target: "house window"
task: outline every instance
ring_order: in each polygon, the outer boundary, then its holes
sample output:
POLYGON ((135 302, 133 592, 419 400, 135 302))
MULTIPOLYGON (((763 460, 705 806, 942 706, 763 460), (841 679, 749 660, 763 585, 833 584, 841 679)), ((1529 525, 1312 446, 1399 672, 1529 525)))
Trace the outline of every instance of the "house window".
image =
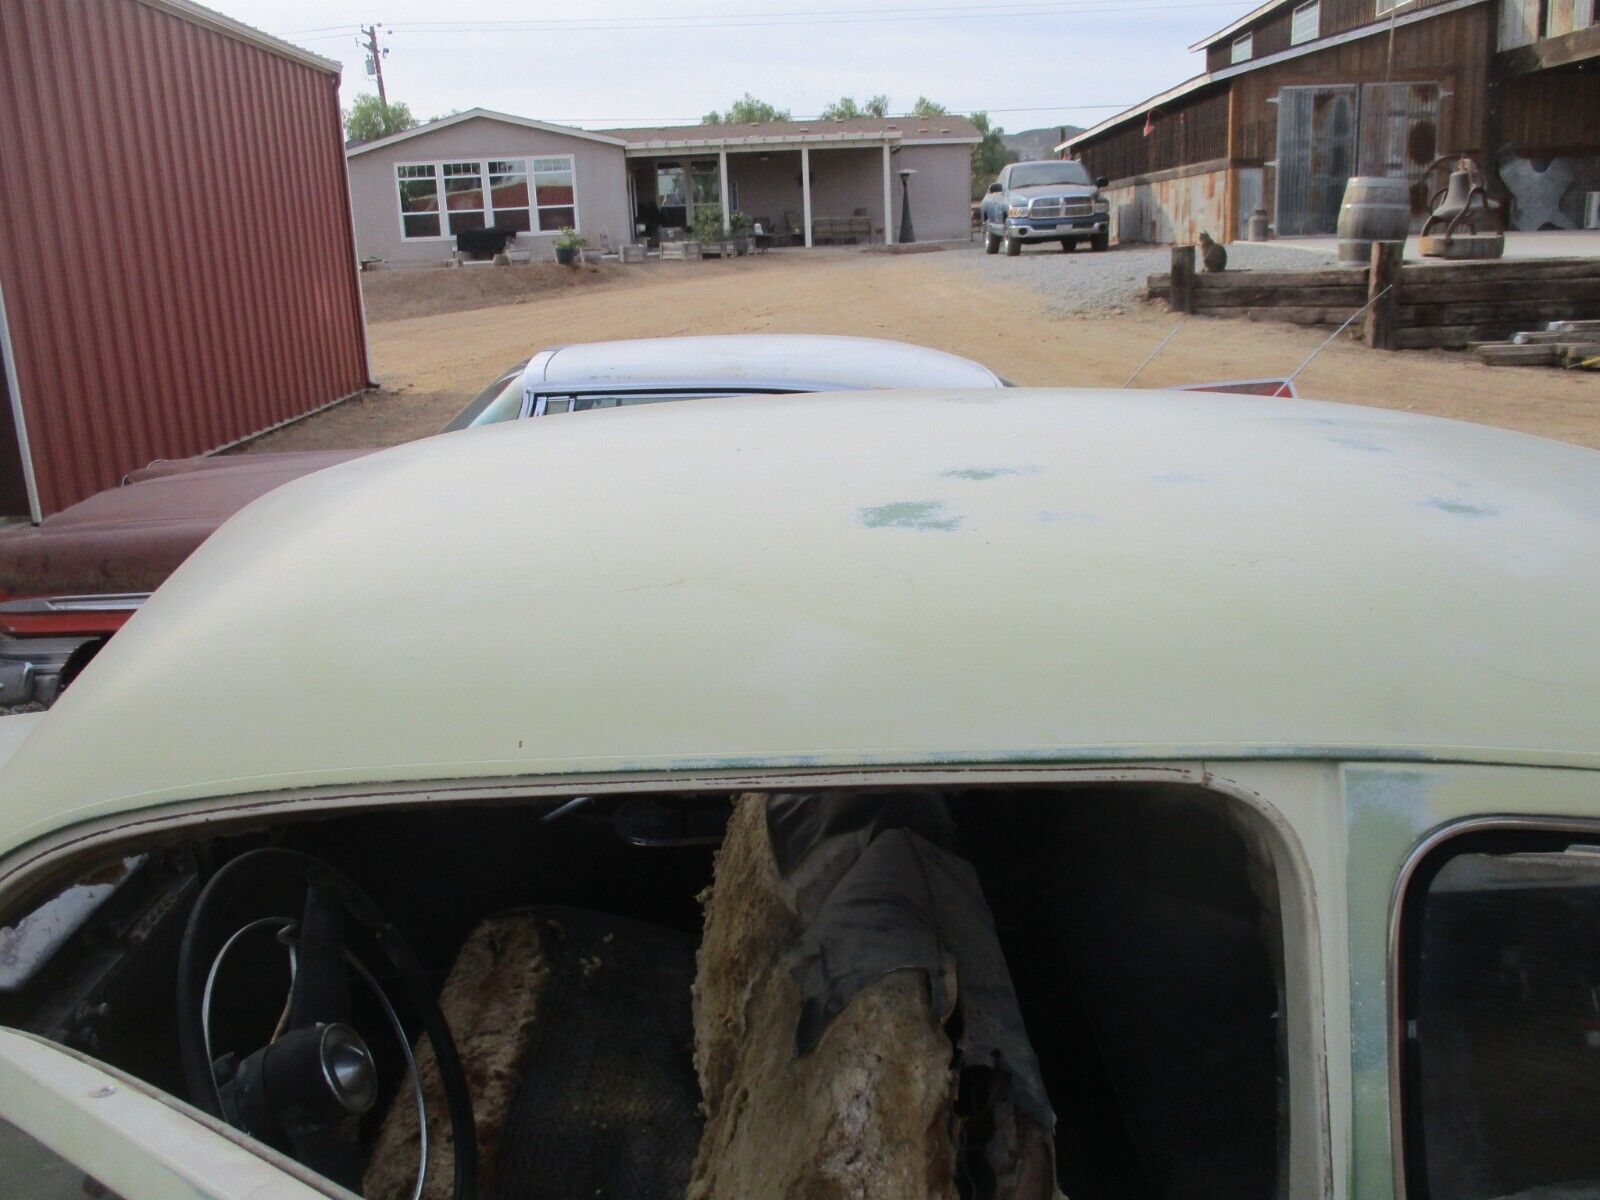
POLYGON ((1231 49, 1231 63, 1236 64, 1247 61, 1253 56, 1253 34, 1247 33, 1233 41, 1231 49))
POLYGON ((519 232, 528 232, 532 230, 528 167, 526 160, 489 160, 488 167, 490 196, 491 222, 495 227, 513 229, 519 232))
POLYGON ((1293 10, 1291 30, 1291 45, 1297 45, 1314 40, 1320 35, 1320 0, 1313 0, 1297 7, 1293 10))
POLYGON ((407 240, 452 237, 466 230, 494 226, 522 232, 552 232, 577 223, 574 190, 574 162, 570 156, 548 158, 464 160, 440 163, 404 164, 396 167, 403 235, 407 240))
POLYGON ((577 227, 574 181, 574 160, 569 156, 551 158, 538 158, 533 161, 535 193, 535 204, 538 216, 538 228, 542 231, 558 231, 564 227, 577 227))
POLYGON ((405 238, 435 238, 441 235, 437 169, 431 164, 397 166, 397 173, 403 233, 405 238))
POLYGON ((482 167, 481 162, 453 162, 444 164, 444 195, 448 235, 454 236, 466 230, 483 228, 487 223, 482 167))
POLYGON ((1568 833, 1510 830, 1459 835, 1419 864, 1403 902, 1401 932, 1402 1072, 1408 1193, 1426 1200, 1465 1200, 1538 1195, 1592 1196, 1600 1192, 1600 929, 1600 830, 1568 833))
POLYGON ((1414 0, 1376 0, 1376 14, 1381 17, 1395 10, 1406 7, 1411 4, 1414 0))

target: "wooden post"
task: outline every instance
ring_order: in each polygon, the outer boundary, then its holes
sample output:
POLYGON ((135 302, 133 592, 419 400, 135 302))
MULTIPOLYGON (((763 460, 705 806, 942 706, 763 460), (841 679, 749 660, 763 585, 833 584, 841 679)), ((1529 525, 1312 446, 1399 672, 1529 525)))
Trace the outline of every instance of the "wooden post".
POLYGON ((804 244, 808 249, 813 246, 810 164, 809 146, 801 146, 801 165, 804 235, 804 244))
POLYGON ((893 214, 891 145, 886 140, 882 149, 882 183, 884 218, 884 240, 886 245, 895 245, 895 235, 893 214))
POLYGON ((1372 247, 1368 291, 1369 307, 1365 316, 1364 337, 1366 345, 1374 349, 1395 350, 1405 242, 1375 242, 1372 247))
POLYGON ((719 151, 719 183, 723 231, 725 239, 731 236, 731 208, 727 152, 725 148, 719 151))
POLYGON ((1170 311, 1188 314, 1195 313, 1196 249, 1194 245, 1172 246, 1171 255, 1171 275, 1169 305, 1170 311))

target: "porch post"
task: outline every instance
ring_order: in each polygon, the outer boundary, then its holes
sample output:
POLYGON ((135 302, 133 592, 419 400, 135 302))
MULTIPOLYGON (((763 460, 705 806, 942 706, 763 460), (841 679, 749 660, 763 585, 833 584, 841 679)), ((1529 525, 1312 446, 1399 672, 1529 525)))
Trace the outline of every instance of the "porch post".
POLYGON ((884 235, 886 246, 895 244, 892 204, 892 187, 891 148, 889 143, 885 142, 882 149, 882 186, 884 217, 884 235))
POLYGON ((801 164, 804 234, 804 244, 807 249, 813 246, 812 228, 812 207, 811 200, 809 146, 801 146, 801 164))
POLYGON ((731 235, 731 219, 727 152, 724 148, 719 151, 720 194, 723 230, 725 237, 731 235))

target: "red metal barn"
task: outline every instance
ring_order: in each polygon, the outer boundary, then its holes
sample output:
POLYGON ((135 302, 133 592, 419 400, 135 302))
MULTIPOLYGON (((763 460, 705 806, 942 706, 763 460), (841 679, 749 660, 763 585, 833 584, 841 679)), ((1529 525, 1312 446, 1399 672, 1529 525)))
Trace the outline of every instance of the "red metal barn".
POLYGON ((336 64, 183 0, 0 0, 0 395, 9 410, 0 424, 0 503, 8 514, 42 517, 104 488, 152 460, 203 453, 328 405, 368 386, 369 372, 345 167, 336 64))

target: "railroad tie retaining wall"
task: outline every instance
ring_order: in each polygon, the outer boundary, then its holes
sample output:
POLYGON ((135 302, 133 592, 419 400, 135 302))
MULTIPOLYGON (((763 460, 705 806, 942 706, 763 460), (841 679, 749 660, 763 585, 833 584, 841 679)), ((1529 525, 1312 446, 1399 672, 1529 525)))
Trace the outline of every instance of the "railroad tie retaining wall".
MULTIPOLYGON (((1405 264, 1399 271, 1398 297, 1382 307, 1380 326, 1375 344, 1399 348, 1464 348, 1474 342, 1506 338, 1518 332, 1539 328, 1551 320, 1600 319, 1600 258, 1405 264)), ((1368 303, 1373 269, 1350 268, 1297 271, 1236 271, 1217 274, 1192 273, 1192 247, 1174 247, 1175 272, 1147 278, 1148 298, 1168 300, 1175 310, 1213 316, 1337 326, 1368 303)))

